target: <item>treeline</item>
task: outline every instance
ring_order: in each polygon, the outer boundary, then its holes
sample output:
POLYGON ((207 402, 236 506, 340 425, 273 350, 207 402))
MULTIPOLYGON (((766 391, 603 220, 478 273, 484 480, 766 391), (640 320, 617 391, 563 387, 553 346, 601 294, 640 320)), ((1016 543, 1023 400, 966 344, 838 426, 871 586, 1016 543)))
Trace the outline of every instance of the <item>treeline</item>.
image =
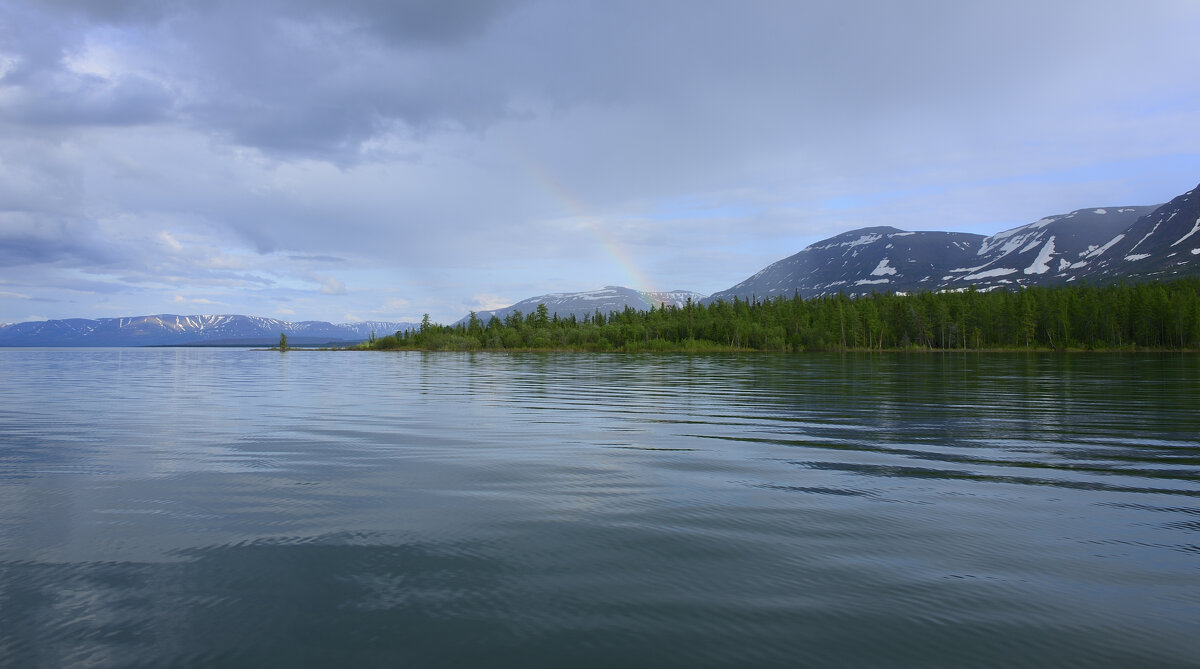
POLYGON ((877 293, 867 297, 851 298, 841 295, 803 299, 799 296, 687 305, 594 314, 581 319, 552 315, 543 303, 528 315, 515 311, 503 319, 493 316, 485 322, 472 313, 466 322, 450 326, 432 324, 427 315, 418 329, 395 333, 363 344, 370 349, 477 350, 684 351, 826 351, 919 349, 944 350, 1017 349, 1200 349, 1200 279, 1188 278, 1164 282, 1099 286, 1085 284, 1054 287, 1031 287, 1013 291, 924 292, 911 295, 877 293))

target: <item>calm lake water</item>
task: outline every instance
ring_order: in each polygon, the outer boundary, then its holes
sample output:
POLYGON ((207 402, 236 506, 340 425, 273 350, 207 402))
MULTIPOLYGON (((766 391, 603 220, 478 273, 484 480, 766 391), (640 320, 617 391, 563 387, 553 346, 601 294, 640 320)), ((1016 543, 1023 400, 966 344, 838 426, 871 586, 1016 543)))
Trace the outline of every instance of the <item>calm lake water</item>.
POLYGON ((0 664, 13 667, 366 666, 1170 666, 1200 665, 1200 355, 646 355, 287 352, 209 349, 0 349, 0 664))

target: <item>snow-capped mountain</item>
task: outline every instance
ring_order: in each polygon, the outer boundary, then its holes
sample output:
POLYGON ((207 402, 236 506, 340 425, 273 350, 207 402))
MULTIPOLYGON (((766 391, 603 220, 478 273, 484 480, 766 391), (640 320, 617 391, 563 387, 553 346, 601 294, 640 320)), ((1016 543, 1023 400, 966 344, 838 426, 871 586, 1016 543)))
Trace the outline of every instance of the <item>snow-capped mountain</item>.
POLYGON ((970 258, 940 277, 932 288, 943 289, 975 285, 979 287, 1032 285, 1071 281, 1090 275, 1089 265, 1108 250, 1109 242, 1143 217, 1156 211, 1155 205, 1077 210, 1066 215, 1050 216, 1033 223, 1008 230, 985 238, 970 258))
POLYGON ((1113 277, 1124 276, 1137 279, 1166 278, 1182 274, 1200 274, 1200 186, 1181 195, 1144 217, 1084 257, 1091 264, 1085 268, 1089 277, 1113 277))
POLYGON ((947 232, 908 232, 888 227, 866 228, 847 232, 814 244, 796 254, 772 264, 737 285, 708 297, 708 301, 799 295, 809 297, 842 292, 851 296, 882 292, 957 290, 973 286, 981 290, 1064 283, 1080 280, 1109 281, 1120 279, 1166 278, 1184 274, 1200 274, 1200 196, 1195 188, 1164 205, 1091 208, 1049 217, 989 236, 947 232))
POLYGON ((286 333, 293 345, 341 342, 355 342, 367 339, 374 332, 381 336, 412 327, 412 323, 374 322, 335 324, 319 321, 290 322, 276 319, 238 315, 153 315, 123 318, 49 320, 5 325, 0 325, 0 346, 142 346, 207 344, 212 345, 261 345, 277 343, 280 333, 286 333))
POLYGON ((847 232, 809 246, 794 255, 772 264, 730 289, 713 294, 707 301, 742 299, 764 299, 777 296, 789 297, 798 292, 803 297, 842 292, 851 295, 884 292, 917 290, 957 265, 957 260, 965 257, 985 239, 982 235, 948 232, 907 232, 891 227, 871 227, 847 232))
MULTIPOLYGON (((684 306, 689 298, 696 303, 705 298, 703 294, 679 290, 663 292, 642 291, 616 286, 607 286, 601 289, 581 292, 548 294, 529 298, 500 309, 477 312, 476 317, 486 322, 493 314, 502 320, 515 310, 527 315, 537 310, 538 304, 545 304, 549 313, 564 318, 573 315, 577 318, 593 315, 597 310, 605 316, 614 311, 622 311, 628 306, 640 311, 663 306, 684 306)), ((468 317, 458 322, 466 322, 468 317)))

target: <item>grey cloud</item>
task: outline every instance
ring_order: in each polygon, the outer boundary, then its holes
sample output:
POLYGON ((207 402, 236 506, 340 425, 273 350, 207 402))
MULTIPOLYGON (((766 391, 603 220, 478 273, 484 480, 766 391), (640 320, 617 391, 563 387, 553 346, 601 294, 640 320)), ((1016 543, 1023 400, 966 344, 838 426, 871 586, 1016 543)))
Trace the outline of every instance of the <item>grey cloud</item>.
POLYGON ((421 133, 432 124, 478 124, 504 113, 505 102, 498 88, 447 65, 456 59, 449 48, 479 37, 487 27, 518 5, 514 2, 390 2, 360 0, 346 3, 305 2, 232 3, 63 2, 0 9, 9 29, 0 28, 0 55, 16 56, 1 82, 17 100, 0 111, 11 120, 28 124, 100 125, 172 121, 184 123, 280 156, 308 156, 339 161, 354 160, 363 142, 393 130, 421 133), (84 52, 95 34, 122 38, 125 62, 134 57, 138 71, 118 71, 108 78, 71 71, 68 60, 84 52))
MULTIPOLYGON (((1075 72, 1089 62, 1098 71, 1123 67, 1127 42, 1102 38, 1106 31, 1144 29, 1153 24, 1155 5, 1119 22, 1090 3, 976 5, 948 2, 753 3, 736 8, 717 2, 593 3, 432 2, 367 0, 336 4, 312 0, 299 3, 179 3, 156 14, 138 2, 118 3, 101 17, 85 3, 65 3, 100 21, 157 20, 142 46, 162 61, 150 65, 182 91, 173 110, 149 79, 123 78, 99 87, 60 87, 62 106, 77 109, 78 122, 146 122, 172 117, 240 144, 283 157, 312 157, 344 163, 357 161, 366 142, 391 134, 421 138, 439 127, 481 132, 543 103, 536 115, 567 113, 584 105, 630 114, 635 127, 615 144, 680 155, 681 149, 705 147, 711 156, 782 144, 825 153, 848 133, 861 136, 857 152, 888 151, 898 133, 916 132, 928 118, 965 134, 995 128, 1015 115, 1028 117, 1030 105, 1079 103, 1070 99, 1089 85, 1058 76, 1057 67, 1075 72)), ((87 30, 78 27, 61 50, 78 46, 87 30)), ((72 119, 63 109, 47 108, 46 118, 72 119)), ((596 140, 577 136, 581 153, 596 140)))
POLYGON ((171 93, 158 83, 135 75, 112 80, 93 75, 72 76, 60 73, 37 84, 25 87, 21 96, 13 103, 0 110, 0 115, 9 121, 33 125, 129 125, 151 123, 166 120, 171 116, 173 101, 171 93))
POLYGON ((492 22, 522 4, 523 0, 453 0, 438 2, 426 0, 350 0, 333 4, 320 0, 309 0, 298 4, 314 15, 334 20, 348 21, 390 42, 413 43, 432 45, 452 45, 482 34, 492 22))
MULTIPOLYGON (((7 226, 18 225, 17 221, 46 217, 52 220, 57 217, 74 218, 81 214, 85 192, 83 167, 77 162, 78 154, 56 142, 34 136, 10 138, 0 134, 0 211, 9 214, 20 214, 26 218, 6 218, 1 225, 7 226)), ((0 130, 6 130, 4 124, 0 124, 0 130)))
POLYGON ((192 122, 241 144, 283 156, 309 156, 342 162, 355 161, 364 142, 383 134, 421 135, 441 125, 480 128, 507 114, 505 97, 499 85, 456 69, 457 54, 428 49, 422 44, 396 44, 362 40, 356 32, 335 24, 314 24, 297 31, 290 24, 258 16, 231 35, 223 23, 199 27, 195 33, 184 37, 198 58, 196 79, 203 82, 204 95, 185 109, 192 122), (206 34, 213 29, 221 30, 221 35, 206 34))
POLYGON ((120 262, 123 257, 117 248, 100 234, 95 225, 88 222, 67 218, 58 218, 20 213, 0 214, 0 267, 15 267, 54 263, 65 263, 69 266, 86 266, 109 265, 120 262))
POLYGON ((77 14, 93 20, 116 24, 155 22, 177 11, 184 3, 180 0, 42 0, 44 5, 55 8, 67 14, 77 14))
POLYGON ((53 284, 51 268, 117 278, 122 285, 157 284, 216 286, 271 286, 276 281, 258 268, 249 267, 242 258, 230 255, 207 239, 191 240, 185 245, 163 234, 161 227, 142 219, 108 221, 102 224, 90 220, 11 212, 0 215, 0 268, 16 270, 23 281, 37 275, 43 278, 30 285, 53 284))
POLYGON ((340 258, 335 256, 319 255, 290 255, 288 259, 299 261, 306 261, 330 263, 343 263, 347 262, 344 258, 340 258))
POLYGON ((0 80, 0 92, 6 101, 0 108, 0 117, 14 124, 36 127, 43 125, 77 126, 98 125, 124 125, 162 121, 171 118, 175 92, 167 89, 162 82, 138 72, 118 72, 111 76, 72 69, 70 60, 85 53, 89 38, 89 24, 64 17, 47 14, 47 8, 9 4, 0 6, 0 56, 5 63, 0 80))

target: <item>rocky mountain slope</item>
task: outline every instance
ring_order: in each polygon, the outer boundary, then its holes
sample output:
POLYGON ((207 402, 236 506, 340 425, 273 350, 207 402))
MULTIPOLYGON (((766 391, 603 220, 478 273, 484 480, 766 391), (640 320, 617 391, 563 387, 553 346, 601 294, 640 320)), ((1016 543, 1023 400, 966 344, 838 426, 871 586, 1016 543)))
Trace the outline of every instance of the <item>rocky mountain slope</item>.
POLYGON ((1084 268, 1088 277, 1127 277, 1136 279, 1167 278, 1178 275, 1200 273, 1200 196, 1199 187, 1179 196, 1148 215, 1138 219, 1133 225, 1084 257, 1091 265, 1084 268))
POLYGON ((921 290, 955 290, 973 286, 981 290, 1061 283, 1080 280, 1109 281, 1130 278, 1168 277, 1189 273, 1200 273, 1200 199, 1190 191, 1164 205, 1091 208, 1054 216, 989 236, 946 232, 909 232, 887 227, 857 229, 820 242, 769 266, 731 288, 711 295, 707 301, 799 295, 809 297, 841 292, 851 296, 882 292, 911 292, 921 290))
POLYGON ((805 297, 829 293, 868 294, 873 291, 916 291, 957 265, 956 259, 964 258, 985 239, 982 235, 947 232, 908 232, 889 227, 871 227, 847 232, 811 245, 794 255, 772 264, 737 285, 708 297, 708 301, 779 297, 789 297, 798 292, 805 297))

